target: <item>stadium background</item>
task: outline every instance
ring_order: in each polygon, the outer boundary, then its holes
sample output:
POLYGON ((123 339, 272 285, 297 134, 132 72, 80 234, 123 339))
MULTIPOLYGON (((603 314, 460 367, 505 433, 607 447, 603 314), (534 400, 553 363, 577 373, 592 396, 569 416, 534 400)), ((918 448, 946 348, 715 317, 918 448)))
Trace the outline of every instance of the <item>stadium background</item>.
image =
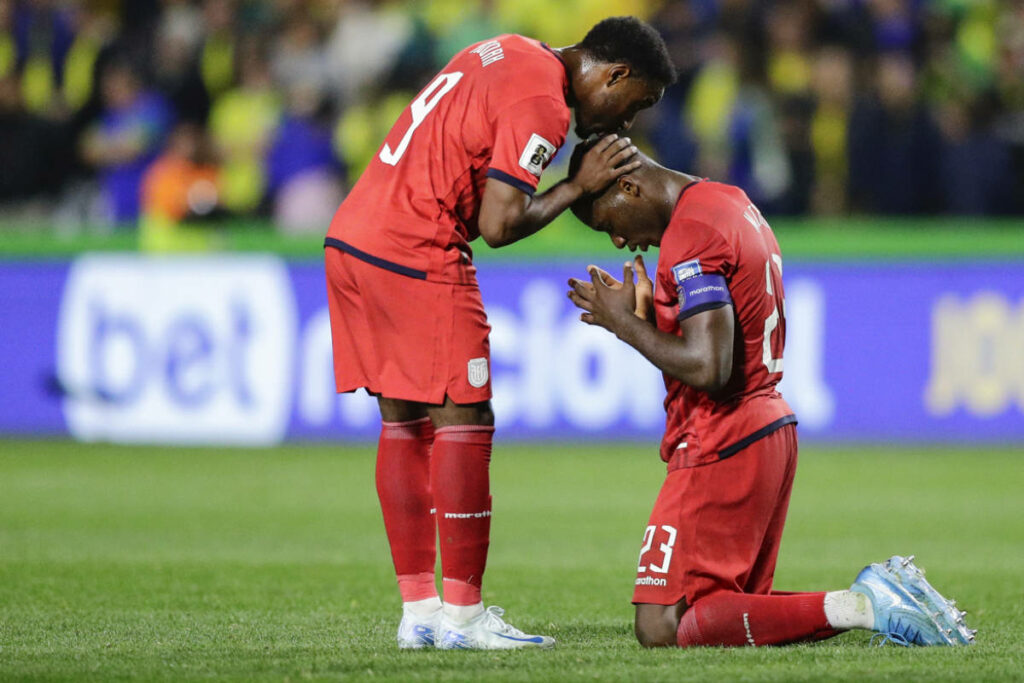
MULTIPOLYGON (((1024 2, 875 1, 693 2, 235 2, 231 0, 104 2, 21 1, 0 3, 0 216, 4 318, 8 367, 0 399, 11 407, 0 420, 3 432, 147 443, 277 443, 289 438, 373 438, 376 416, 369 398, 331 396, 329 339, 319 266, 321 236, 337 203, 375 151, 398 111, 459 46, 505 31, 520 31, 556 45, 570 44, 603 16, 632 11, 649 19, 664 35, 682 77, 630 134, 664 164, 741 185, 776 226, 786 259, 790 333, 785 388, 811 440, 1024 440, 1024 383, 1018 341, 1024 325, 1024 213, 1024 2)), ((575 324, 561 284, 593 259, 608 267, 620 257, 567 214, 535 238, 504 251, 478 246, 482 287, 494 327, 494 381, 501 432, 513 438, 656 438, 661 420, 658 373, 608 336, 575 324)), ((544 177, 551 184, 565 173, 565 152, 544 177)))
MULTIPOLYGON (((728 679, 764 670, 779 678, 902 676, 1012 678, 1019 665, 1024 535, 1020 463, 1024 436, 1024 2, 978 0, 701 0, 661 2, 498 0, 478 2, 0 0, 0 676, 49 678, 342 677, 547 677, 556 665, 569 677, 677 677, 683 663, 728 679), (740 185, 761 205, 784 249, 789 329, 784 390, 800 415, 804 458, 778 575, 782 589, 843 585, 864 561, 911 549, 969 606, 985 636, 975 658, 864 659, 863 643, 849 636, 829 656, 765 653, 735 661, 713 654, 638 654, 629 635, 628 590, 637 541, 662 472, 655 454, 661 418, 659 377, 620 343, 574 321, 562 283, 592 261, 613 269, 622 256, 568 215, 522 244, 498 251, 477 247, 481 285, 494 329, 494 382, 499 425, 494 471, 496 514, 487 599, 515 609, 570 644, 551 659, 390 660, 392 581, 371 483, 376 416, 367 398, 333 396, 320 257, 325 223, 401 109, 455 49, 501 32, 522 32, 557 46, 572 43, 603 16, 630 13, 650 19, 665 36, 682 77, 655 109, 642 115, 630 135, 664 164, 740 185), (335 643, 348 632, 358 635, 338 656, 335 643)), ((547 185, 564 175, 564 152, 544 176, 547 185)))

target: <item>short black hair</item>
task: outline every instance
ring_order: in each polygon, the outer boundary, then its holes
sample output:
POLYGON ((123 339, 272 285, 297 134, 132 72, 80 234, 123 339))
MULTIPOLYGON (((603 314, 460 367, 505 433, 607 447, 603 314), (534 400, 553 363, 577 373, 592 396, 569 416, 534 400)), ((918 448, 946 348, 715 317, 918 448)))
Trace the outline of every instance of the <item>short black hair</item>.
POLYGON ((606 64, 619 62, 627 64, 640 76, 659 85, 667 87, 675 82, 677 77, 676 70, 670 58, 664 41, 660 35, 652 26, 632 16, 606 18, 595 25, 586 35, 579 47, 606 64))
MULTIPOLYGON (((618 180, 613 180, 603 189, 593 193, 583 195, 568 207, 580 221, 597 230, 598 228, 592 224, 592 212, 594 204, 614 190, 618 185, 618 180)), ((582 163, 583 156, 603 138, 597 136, 593 136, 576 145, 570 158, 568 169, 568 178, 574 177, 578 171, 582 163)), ((631 158, 626 159, 618 163, 616 168, 640 160, 641 166, 636 171, 642 171, 658 164, 641 151, 631 158)))

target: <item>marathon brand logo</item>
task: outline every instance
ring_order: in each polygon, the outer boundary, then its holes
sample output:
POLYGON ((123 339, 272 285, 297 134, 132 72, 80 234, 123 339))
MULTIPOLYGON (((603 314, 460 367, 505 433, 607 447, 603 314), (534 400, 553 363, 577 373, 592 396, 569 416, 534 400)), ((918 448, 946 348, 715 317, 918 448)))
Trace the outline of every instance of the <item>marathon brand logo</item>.
POLYGON ((491 517, 491 511, 480 511, 482 512, 466 513, 445 513, 444 516, 447 519, 475 519, 491 517))
POLYGON ((539 178, 557 150, 556 146, 541 136, 536 134, 532 134, 519 160, 519 165, 533 175, 539 178))
POLYGON ((683 313, 699 307, 706 307, 717 304, 730 304, 732 301, 727 282, 723 276, 718 274, 705 274, 694 276, 682 281, 677 285, 679 312, 683 313))
POLYGON ((749 617, 749 613, 744 612, 742 616, 747 641, 750 646, 754 647, 758 646, 753 636, 751 631, 749 617))
POLYGON ((667 587, 667 580, 664 578, 658 578, 648 576, 635 579, 635 585, 640 586, 646 586, 667 587))

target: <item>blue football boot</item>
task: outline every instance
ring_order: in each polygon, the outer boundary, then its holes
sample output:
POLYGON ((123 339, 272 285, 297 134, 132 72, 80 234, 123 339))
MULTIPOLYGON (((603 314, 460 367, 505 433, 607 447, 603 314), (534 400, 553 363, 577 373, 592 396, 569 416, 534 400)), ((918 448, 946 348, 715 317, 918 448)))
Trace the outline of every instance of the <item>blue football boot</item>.
POLYGON ((884 563, 873 563, 860 572, 850 590, 864 594, 871 601, 874 612, 874 629, 881 639, 881 643, 890 642, 900 645, 949 646, 973 643, 975 632, 968 629, 963 621, 963 614, 957 611, 951 602, 942 597, 923 577, 923 572, 912 563, 913 557, 894 556, 884 563))
POLYGON ((973 644, 977 630, 969 629, 963 620, 968 612, 957 610, 955 600, 946 600, 924 577, 925 571, 914 564, 914 555, 908 557, 894 556, 885 562, 899 578, 902 584, 919 603, 923 604, 935 618, 951 641, 951 645, 973 644))

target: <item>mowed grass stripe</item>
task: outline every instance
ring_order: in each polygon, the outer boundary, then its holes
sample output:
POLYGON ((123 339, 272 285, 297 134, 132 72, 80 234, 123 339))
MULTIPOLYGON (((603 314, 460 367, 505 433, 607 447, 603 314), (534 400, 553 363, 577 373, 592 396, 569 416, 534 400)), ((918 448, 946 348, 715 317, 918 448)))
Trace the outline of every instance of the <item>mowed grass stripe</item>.
POLYGON ((50 442, 0 442, 0 680, 289 680, 306 679, 437 680, 733 680, 907 679, 916 680, 1019 680, 1024 669, 1024 587, 1024 449, 878 448, 804 448, 775 583, 784 590, 845 588, 863 564, 897 553, 916 553, 933 583, 970 611, 969 624, 981 629, 978 646, 968 650, 872 649, 861 632, 812 646, 750 650, 642 651, 631 638, 631 585, 640 538, 664 471, 653 444, 611 444, 602 446, 506 445, 498 442, 491 471, 495 506, 485 600, 506 607, 511 623, 559 638, 556 651, 503 653, 398 652, 393 643, 399 605, 373 487, 373 448, 323 445, 257 450, 141 448, 50 442))

